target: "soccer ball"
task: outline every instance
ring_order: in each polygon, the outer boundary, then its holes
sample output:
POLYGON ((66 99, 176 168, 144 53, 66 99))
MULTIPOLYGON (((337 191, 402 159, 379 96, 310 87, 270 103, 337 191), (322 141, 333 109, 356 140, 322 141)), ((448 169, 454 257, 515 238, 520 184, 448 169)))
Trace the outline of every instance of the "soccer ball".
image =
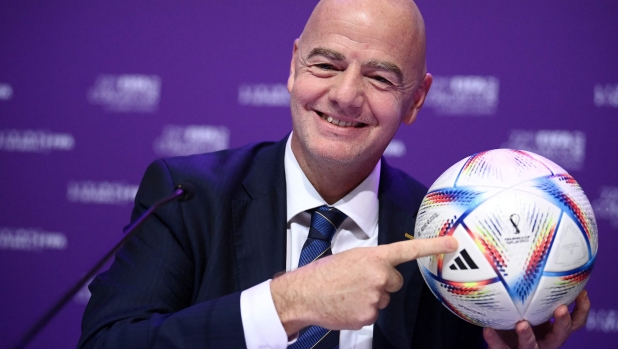
POLYGON ((576 181, 563 169, 551 161, 531 152, 507 149, 498 149, 478 153, 462 160, 451 167, 436 180, 423 200, 418 213, 414 235, 416 239, 450 235, 456 237, 459 244, 457 252, 420 258, 417 262, 424 278, 434 295, 449 309, 463 319, 480 326, 498 329, 512 329, 520 320, 526 320, 535 325, 545 322, 559 305, 571 303, 584 287, 589 278, 596 257, 598 244, 596 223, 590 203, 576 181))

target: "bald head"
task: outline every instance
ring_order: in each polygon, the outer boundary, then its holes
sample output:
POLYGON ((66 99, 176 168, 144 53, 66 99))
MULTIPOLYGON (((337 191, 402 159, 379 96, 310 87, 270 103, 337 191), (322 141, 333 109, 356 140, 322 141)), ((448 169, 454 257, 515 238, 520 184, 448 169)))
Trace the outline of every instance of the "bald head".
POLYGON ((422 79, 426 71, 425 55, 426 51, 426 42, 424 21, 418 8, 413 0, 321 0, 316 6, 309 19, 299 39, 299 46, 303 46, 307 41, 311 41, 317 35, 323 34, 323 28, 329 28, 329 24, 337 21, 350 23, 359 27, 364 26, 374 28, 375 32, 384 35, 379 39, 389 41, 393 49, 409 57, 410 66, 405 68, 411 68, 417 72, 417 78, 422 79))

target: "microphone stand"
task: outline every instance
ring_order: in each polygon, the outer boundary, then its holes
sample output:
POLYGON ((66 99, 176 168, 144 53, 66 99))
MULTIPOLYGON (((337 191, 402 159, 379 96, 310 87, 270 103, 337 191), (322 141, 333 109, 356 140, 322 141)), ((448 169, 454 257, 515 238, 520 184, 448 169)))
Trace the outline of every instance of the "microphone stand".
POLYGON ((194 194, 194 190, 192 184, 184 183, 178 185, 176 189, 172 195, 154 204, 135 221, 130 224, 123 229, 125 235, 118 241, 114 247, 110 250, 69 290, 29 329, 11 349, 22 349, 45 327, 50 320, 54 318, 61 309, 65 306, 68 301, 74 297, 108 260, 132 235, 156 209, 174 200, 185 201, 190 200, 194 194))

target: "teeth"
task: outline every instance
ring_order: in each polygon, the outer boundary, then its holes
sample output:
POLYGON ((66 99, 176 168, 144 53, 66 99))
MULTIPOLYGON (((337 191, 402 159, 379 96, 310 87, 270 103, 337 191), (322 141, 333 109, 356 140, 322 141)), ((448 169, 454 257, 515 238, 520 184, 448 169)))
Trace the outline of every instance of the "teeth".
POLYGON ((322 114, 319 116, 326 121, 338 126, 343 127, 352 127, 350 126, 356 127, 360 125, 360 123, 355 123, 355 122, 339 120, 335 119, 331 116, 326 117, 322 114))

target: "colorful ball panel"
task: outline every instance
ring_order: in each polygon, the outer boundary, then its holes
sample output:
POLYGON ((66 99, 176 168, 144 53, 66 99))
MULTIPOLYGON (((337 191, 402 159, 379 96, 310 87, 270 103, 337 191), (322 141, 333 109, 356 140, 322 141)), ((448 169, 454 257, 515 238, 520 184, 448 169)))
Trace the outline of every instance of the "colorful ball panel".
POLYGON ((415 238, 427 238, 449 235, 456 237, 460 245, 455 253, 418 258, 419 267, 431 290, 445 306, 462 318, 478 325, 502 329, 512 329, 517 322, 525 319, 534 325, 545 322, 560 304, 570 304, 587 283, 597 252, 597 228, 592 209, 585 195, 575 180, 558 165, 538 155, 519 150, 499 149, 479 153, 458 162, 439 177, 424 198, 417 216, 415 238))

